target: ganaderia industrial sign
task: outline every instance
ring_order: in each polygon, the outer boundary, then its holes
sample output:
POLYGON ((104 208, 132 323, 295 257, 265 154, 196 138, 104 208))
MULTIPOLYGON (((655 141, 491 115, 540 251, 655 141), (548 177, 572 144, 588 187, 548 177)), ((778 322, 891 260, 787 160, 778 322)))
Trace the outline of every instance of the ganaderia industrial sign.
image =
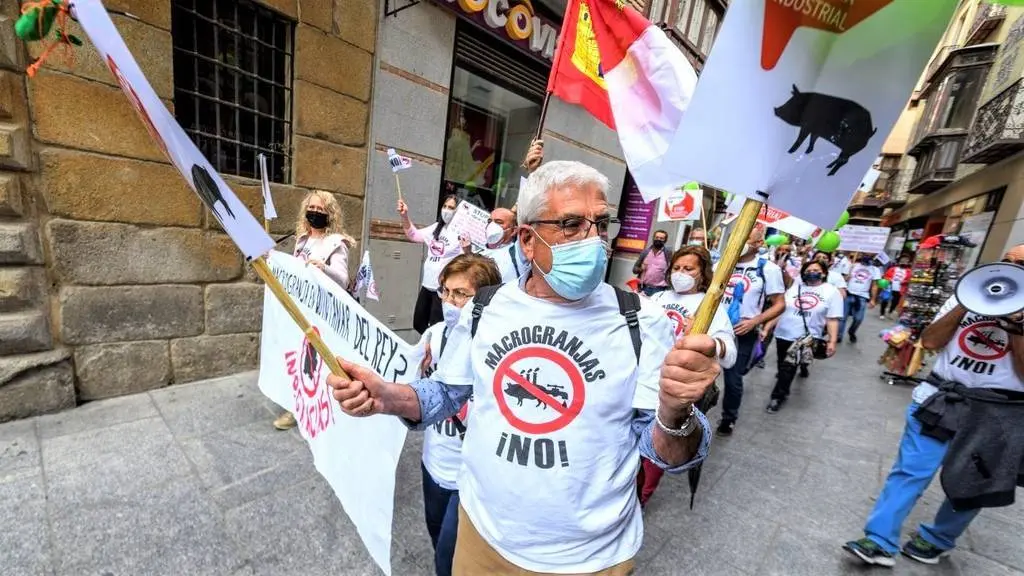
POLYGON ((514 46, 523 52, 546 63, 550 63, 554 56, 560 25, 552 20, 537 14, 529 0, 434 0, 435 3, 453 12, 489 32, 499 39, 514 46))

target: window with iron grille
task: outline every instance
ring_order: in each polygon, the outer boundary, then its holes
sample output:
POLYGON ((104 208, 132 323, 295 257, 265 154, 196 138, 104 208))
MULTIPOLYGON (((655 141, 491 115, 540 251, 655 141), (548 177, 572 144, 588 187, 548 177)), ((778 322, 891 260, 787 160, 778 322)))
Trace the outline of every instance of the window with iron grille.
POLYGON ((290 179, 292 104, 293 22, 249 0, 173 0, 172 21, 175 117, 210 162, 221 173, 253 178, 259 178, 258 154, 266 154, 269 179, 274 182, 286 182, 290 179))

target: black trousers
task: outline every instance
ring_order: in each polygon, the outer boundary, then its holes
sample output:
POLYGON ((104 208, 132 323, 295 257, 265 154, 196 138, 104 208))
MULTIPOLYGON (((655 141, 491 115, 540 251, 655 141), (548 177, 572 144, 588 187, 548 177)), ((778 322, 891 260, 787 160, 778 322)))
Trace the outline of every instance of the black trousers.
POLYGON ((414 309, 413 326, 416 331, 422 334, 432 325, 443 320, 443 316, 440 297, 435 290, 430 290, 421 286, 414 309))
POLYGON ((894 291, 890 300, 886 301, 882 301, 880 307, 880 315, 886 315, 888 311, 896 312, 898 308, 901 298, 901 293, 894 291))
POLYGON ((791 364, 785 361, 786 356, 790 348, 794 342, 776 337, 777 372, 776 379, 776 383, 771 394, 771 399, 785 400, 788 396, 798 368, 797 364, 791 364))

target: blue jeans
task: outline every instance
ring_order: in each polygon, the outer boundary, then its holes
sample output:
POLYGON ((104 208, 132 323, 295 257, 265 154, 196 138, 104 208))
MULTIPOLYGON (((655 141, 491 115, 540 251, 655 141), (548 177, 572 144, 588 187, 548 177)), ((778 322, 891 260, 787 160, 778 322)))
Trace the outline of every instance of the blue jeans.
POLYGON ((448 490, 438 485, 421 462, 424 508, 427 527, 435 553, 435 568, 437 576, 451 576, 458 524, 458 514, 459 502, 458 491, 448 490))
MULTIPOLYGON (((884 486, 869 517, 864 530, 867 537, 891 554, 898 552, 901 526, 931 481, 940 466, 948 444, 922 434, 922 424, 912 415, 920 405, 912 402, 907 410, 906 423, 898 454, 884 486)), ((924 540, 941 549, 948 550, 954 548, 957 538, 965 531, 980 509, 960 511, 955 510, 946 498, 937 513, 932 524, 920 526, 919 533, 924 540)))
POLYGON ((855 336, 858 329, 866 315, 868 299, 848 293, 845 303, 844 315, 839 325, 839 338, 842 339, 846 326, 847 318, 853 316, 853 321, 850 326, 849 334, 855 336))
POLYGON ((725 387, 722 404, 722 422, 737 422, 743 394, 743 377, 748 371, 751 357, 758 338, 758 330, 755 329, 748 333, 736 337, 737 357, 734 367, 724 370, 724 379, 725 387))

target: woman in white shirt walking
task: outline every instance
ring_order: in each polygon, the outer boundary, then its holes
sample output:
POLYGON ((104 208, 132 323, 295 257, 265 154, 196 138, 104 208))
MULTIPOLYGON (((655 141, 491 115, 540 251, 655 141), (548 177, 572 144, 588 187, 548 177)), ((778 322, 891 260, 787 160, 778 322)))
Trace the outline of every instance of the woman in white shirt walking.
MULTIPOLYGON (((451 576, 458 524, 459 497, 456 481, 462 462, 461 451, 471 398, 456 415, 425 429, 421 467, 425 518, 428 530, 435 552, 435 568, 437 576, 451 576)), ((419 345, 425 348, 425 356, 422 367, 423 377, 429 377, 436 369, 446 345, 448 333, 458 322, 462 308, 473 298, 480 287, 502 284, 499 269, 492 259, 477 254, 465 254, 456 257, 448 263, 440 273, 439 281, 444 321, 428 328, 419 345)))
MULTIPOLYGON (((317 189, 306 195, 301 204, 295 232, 296 240, 293 255, 305 261, 307 265, 314 266, 343 288, 349 289, 349 277, 348 254, 357 242, 343 231, 340 205, 331 193, 317 189)), ((288 430, 297 424, 292 412, 286 412, 274 421, 273 426, 279 430, 288 430)))
POLYGON ((843 298, 838 289, 827 282, 828 266, 817 260, 810 260, 801 267, 801 281, 793 284, 785 294, 786 310, 765 329, 770 330, 774 327, 777 352, 777 371, 776 382, 766 411, 776 413, 786 401, 799 364, 811 360, 804 354, 789 354, 795 343, 798 347, 808 337, 814 340, 825 340, 826 353, 830 358, 835 352, 838 336, 838 325, 844 310, 843 298))
POLYGON ((457 203, 456 195, 447 195, 436 222, 424 228, 416 228, 408 214, 408 208, 403 200, 398 200, 397 210, 401 218, 406 237, 413 242, 424 244, 428 250, 423 265, 421 288, 414 309, 413 326, 416 331, 422 334, 427 328, 443 319, 440 299, 437 292, 439 288, 438 279, 440 273, 447 263, 464 251, 460 239, 451 234, 448 226, 455 214, 457 203))
MULTIPOLYGON (((671 256, 669 269, 665 278, 672 289, 656 293, 650 299, 661 306, 675 327, 675 337, 679 338, 688 333, 694 315, 711 283, 713 274, 711 254, 705 248, 691 245, 682 247, 671 256)), ((732 325, 725 307, 719 306, 716 311, 708 334, 716 341, 719 363, 723 369, 730 368, 736 363, 737 351, 732 325)), ((661 468, 646 459, 641 459, 642 466, 638 478, 638 487, 641 506, 645 506, 660 482, 664 472, 661 468)))

